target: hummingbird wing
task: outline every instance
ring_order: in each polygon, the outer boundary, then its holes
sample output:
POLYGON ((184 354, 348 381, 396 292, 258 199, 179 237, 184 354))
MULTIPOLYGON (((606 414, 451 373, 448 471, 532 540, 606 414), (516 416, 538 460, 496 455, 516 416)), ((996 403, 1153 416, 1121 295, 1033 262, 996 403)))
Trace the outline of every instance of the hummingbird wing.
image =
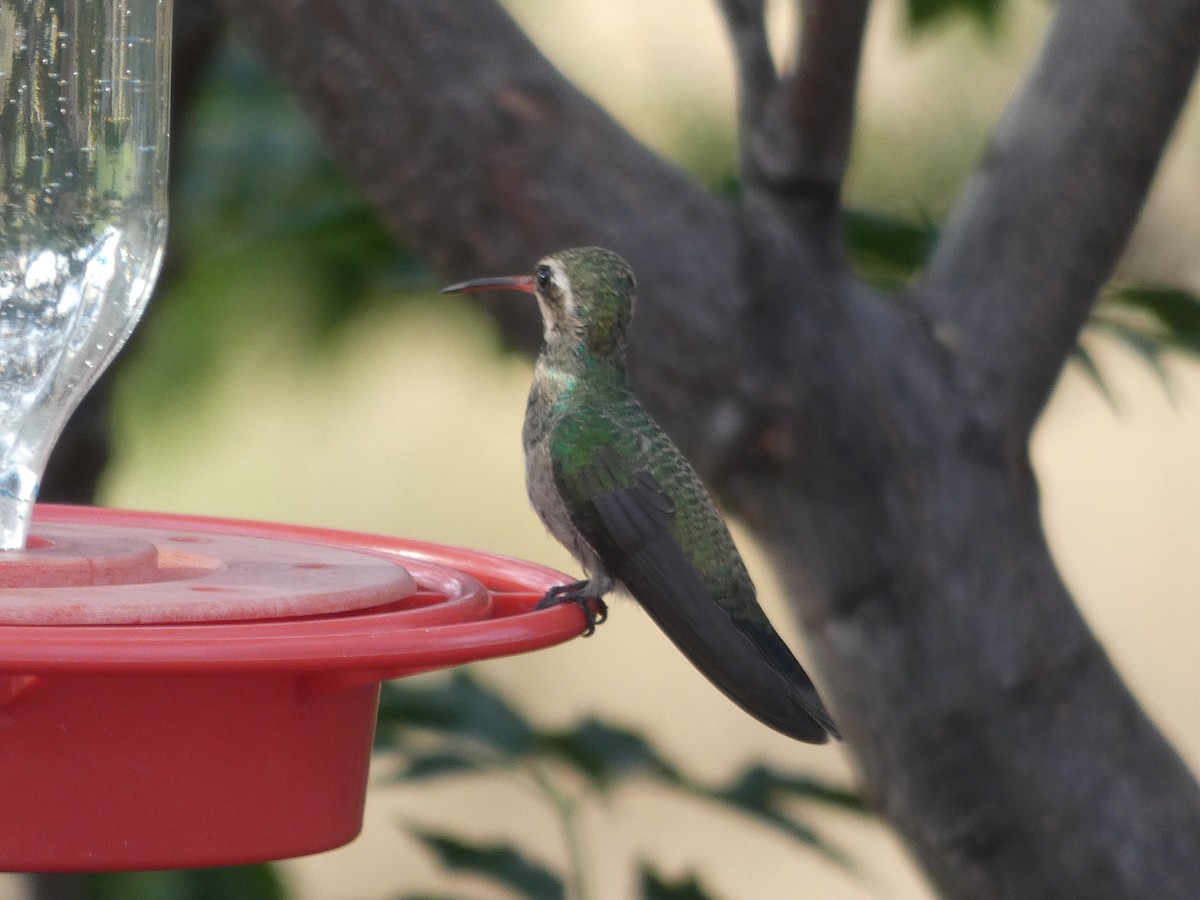
MULTIPOLYGON (((611 440, 586 442, 592 449, 554 455, 554 476, 575 527, 599 557, 608 573, 622 584, 695 667, 743 710, 784 734, 806 742, 821 743, 837 731, 811 680, 771 625, 756 601, 748 575, 740 589, 715 590, 677 538, 677 504, 616 425, 591 415, 584 426, 593 438, 608 430, 611 440)), ((704 492, 700 514, 717 518, 712 525, 725 536, 719 549, 737 555, 726 528, 704 492)), ((668 449, 686 469, 687 486, 703 492, 702 485, 674 445, 668 449)))

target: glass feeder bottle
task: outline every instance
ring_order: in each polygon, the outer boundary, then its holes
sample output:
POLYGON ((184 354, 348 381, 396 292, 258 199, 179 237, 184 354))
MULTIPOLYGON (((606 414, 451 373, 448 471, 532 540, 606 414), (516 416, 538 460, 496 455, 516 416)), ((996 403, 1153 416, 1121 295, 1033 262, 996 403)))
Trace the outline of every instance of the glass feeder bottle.
POLYGON ((0 550, 23 548, 40 477, 52 447, 68 417, 122 345, 139 318, 159 269, 165 244, 171 0, 0 0, 0 550))

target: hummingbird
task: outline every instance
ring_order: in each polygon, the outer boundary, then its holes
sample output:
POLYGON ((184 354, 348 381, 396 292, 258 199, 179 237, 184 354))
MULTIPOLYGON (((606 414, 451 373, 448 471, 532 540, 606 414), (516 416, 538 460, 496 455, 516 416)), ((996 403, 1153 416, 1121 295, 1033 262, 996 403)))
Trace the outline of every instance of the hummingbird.
POLYGON ((534 294, 541 313, 544 334, 522 428, 530 503, 551 534, 577 558, 588 578, 549 589, 537 607, 571 603, 583 610, 590 635, 608 614, 602 597, 618 587, 633 597, 684 655, 706 678, 749 714, 782 733, 808 743, 822 743, 840 735, 811 681, 757 602, 755 588, 725 522, 691 464, 635 397, 626 376, 626 337, 635 306, 636 284, 632 269, 620 255, 602 248, 584 246, 543 257, 530 275, 483 278, 447 286, 441 293, 505 290, 534 294))

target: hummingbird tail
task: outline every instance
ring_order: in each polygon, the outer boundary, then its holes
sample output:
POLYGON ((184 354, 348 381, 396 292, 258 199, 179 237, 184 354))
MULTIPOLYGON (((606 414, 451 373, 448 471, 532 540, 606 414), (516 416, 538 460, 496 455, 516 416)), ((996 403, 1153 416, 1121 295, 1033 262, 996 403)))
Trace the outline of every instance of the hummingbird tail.
MULTIPOLYGON (((830 735, 840 739, 840 734, 819 696, 813 682, 769 623, 760 625, 730 611, 735 604, 717 601, 669 534, 664 536, 630 555, 612 571, 689 661, 713 684, 748 713, 779 732, 808 743, 824 743, 830 735)), ((752 595, 743 603, 757 604, 752 595)))

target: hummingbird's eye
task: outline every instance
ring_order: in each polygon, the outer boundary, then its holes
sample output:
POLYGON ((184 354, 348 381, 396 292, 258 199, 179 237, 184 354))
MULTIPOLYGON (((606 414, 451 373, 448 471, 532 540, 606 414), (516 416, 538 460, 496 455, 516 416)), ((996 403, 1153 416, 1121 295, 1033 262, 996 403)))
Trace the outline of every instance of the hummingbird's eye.
POLYGON ((537 285, 539 289, 545 291, 550 285, 552 278, 552 271, 549 266, 542 264, 536 269, 535 276, 537 285))

